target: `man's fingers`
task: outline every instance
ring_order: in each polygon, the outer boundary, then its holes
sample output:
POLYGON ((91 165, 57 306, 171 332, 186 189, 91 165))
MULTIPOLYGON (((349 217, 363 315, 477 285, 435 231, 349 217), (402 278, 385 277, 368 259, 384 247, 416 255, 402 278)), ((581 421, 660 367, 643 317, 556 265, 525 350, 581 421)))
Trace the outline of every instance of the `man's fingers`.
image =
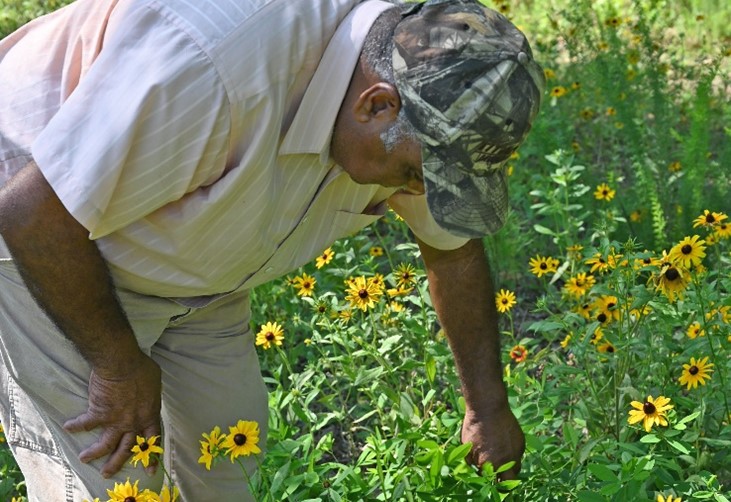
POLYGON ((79 458, 82 462, 87 463, 110 454, 116 450, 124 436, 123 432, 107 429, 105 429, 102 433, 97 441, 88 447, 79 454, 79 458))
POLYGON ((71 433, 86 432, 90 431, 100 426, 101 424, 98 419, 93 418, 88 411, 75 418, 66 421, 63 426, 65 430, 71 433))
POLYGON ((110 477, 118 472, 125 464, 132 454, 131 449, 136 442, 136 435, 133 433, 126 433, 119 442, 116 448, 102 468, 101 471, 102 476, 106 478, 110 477))

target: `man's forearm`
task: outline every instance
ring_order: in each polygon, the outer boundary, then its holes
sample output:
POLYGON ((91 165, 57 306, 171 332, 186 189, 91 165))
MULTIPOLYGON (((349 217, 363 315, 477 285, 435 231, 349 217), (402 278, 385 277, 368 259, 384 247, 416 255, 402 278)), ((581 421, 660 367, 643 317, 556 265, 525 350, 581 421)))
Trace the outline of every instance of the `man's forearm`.
POLYGON ((430 292, 434 306, 447 337, 453 354, 467 405, 473 409, 485 406, 505 405, 507 399, 502 379, 496 309, 488 264, 480 241, 470 241, 461 249, 450 252, 441 252, 420 243, 423 258, 427 266, 430 292))
POLYGON ((88 239, 88 232, 68 213, 35 164, 31 162, 0 190, 0 231, 26 284, 36 300, 58 327, 75 345, 82 355, 97 372, 111 375, 124 370, 140 352, 131 328, 117 300, 106 265, 95 243, 88 239))

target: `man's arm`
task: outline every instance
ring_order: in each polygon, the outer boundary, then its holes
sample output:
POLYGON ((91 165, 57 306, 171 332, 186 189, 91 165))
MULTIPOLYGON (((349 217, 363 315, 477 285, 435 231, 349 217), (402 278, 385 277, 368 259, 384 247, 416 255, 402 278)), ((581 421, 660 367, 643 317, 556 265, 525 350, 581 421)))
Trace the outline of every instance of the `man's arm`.
POLYGON ((466 410, 462 433, 462 441, 474 444, 469 460, 478 466, 489 460, 496 467, 512 460, 516 461, 515 467, 504 474, 505 478, 516 477, 520 467, 520 460, 525 447, 524 436, 516 419, 510 410, 505 386, 502 380, 502 371, 496 309, 489 268, 481 241, 473 240, 455 251, 440 251, 420 241, 419 245, 426 267, 432 301, 453 353, 466 403, 466 410))
POLYGON ((159 367, 140 350, 131 327, 116 297, 106 264, 94 242, 88 239, 88 231, 70 215, 43 176, 35 162, 30 162, 0 190, 0 231, 26 284, 38 303, 58 327, 73 343, 91 367, 88 411, 64 424, 70 433, 102 428, 99 440, 79 454, 84 463, 111 454, 101 471, 105 478, 116 473, 128 459, 137 434, 148 436, 160 434, 159 420, 161 376, 159 367))

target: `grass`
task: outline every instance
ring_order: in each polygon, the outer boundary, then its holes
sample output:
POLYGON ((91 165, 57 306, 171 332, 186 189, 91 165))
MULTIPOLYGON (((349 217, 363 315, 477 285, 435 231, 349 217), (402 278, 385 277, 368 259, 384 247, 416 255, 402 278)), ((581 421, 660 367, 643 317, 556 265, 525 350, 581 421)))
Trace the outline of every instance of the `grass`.
MULTIPOLYGON (((535 1, 498 3, 528 34, 548 74, 548 89, 541 115, 527 141, 511 162, 511 214, 505 229, 484 241, 495 272, 495 287, 515 293, 518 304, 501 316, 504 372, 512 407, 525 430, 528 446, 518 486, 510 492, 496 481, 495 468, 479 473, 464 462, 467 451, 459 442, 463 402, 449 351, 430 303, 418 251, 402 222, 391 214, 360 234, 335 243, 333 261, 319 269, 313 264, 253 291, 253 330, 270 321, 283 325, 283 346, 259 350, 270 397, 268 453, 250 484, 261 500, 406 500, 651 501, 668 499, 728 501, 731 490, 731 415, 729 390, 731 342, 731 231, 724 224, 694 225, 704 212, 729 214, 731 171, 729 84, 730 9, 719 1, 535 1), (413 290, 400 296, 381 295, 375 307, 364 311, 351 309, 346 298, 346 279, 380 277, 388 290, 396 287, 401 263, 415 267, 413 290), (666 413, 667 425, 628 424, 633 401, 642 407, 649 398, 668 397, 673 407, 666 413), (702 383, 688 389, 678 379, 706 356, 713 372, 702 383), (699 263, 684 266, 662 252, 683 256, 681 240, 698 235, 689 252, 699 263), (312 297, 298 295, 293 279, 306 273, 316 280, 312 297), (537 277, 528 263, 545 261, 550 272, 537 277), (594 280, 584 289, 575 283, 582 273, 594 280)), ((0 496, 22 496, 22 479, 7 450, 0 450, 0 496)), ((41 12, 38 2, 16 2, 0 16, 0 34, 41 12)))

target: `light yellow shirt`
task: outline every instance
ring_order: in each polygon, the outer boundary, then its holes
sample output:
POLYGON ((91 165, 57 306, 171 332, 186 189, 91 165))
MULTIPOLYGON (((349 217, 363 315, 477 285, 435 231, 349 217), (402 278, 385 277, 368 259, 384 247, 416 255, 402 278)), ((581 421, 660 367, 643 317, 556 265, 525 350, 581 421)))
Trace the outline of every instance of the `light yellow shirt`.
POLYGON ((328 156, 333 125, 366 35, 377 16, 392 5, 381 1, 264 0, 239 2, 79 0, 72 5, 42 19, 0 43, 0 117, 0 175, 8 177, 32 156, 70 213, 88 229, 108 263, 117 285, 140 293, 159 296, 205 298, 262 284, 310 261, 336 239, 353 233, 383 215, 389 202, 404 218, 418 236, 435 247, 450 250, 466 242, 441 230, 429 215, 424 197, 402 194, 374 185, 357 185, 328 156), (15 83, 7 80, 11 74, 20 76, 15 83))

